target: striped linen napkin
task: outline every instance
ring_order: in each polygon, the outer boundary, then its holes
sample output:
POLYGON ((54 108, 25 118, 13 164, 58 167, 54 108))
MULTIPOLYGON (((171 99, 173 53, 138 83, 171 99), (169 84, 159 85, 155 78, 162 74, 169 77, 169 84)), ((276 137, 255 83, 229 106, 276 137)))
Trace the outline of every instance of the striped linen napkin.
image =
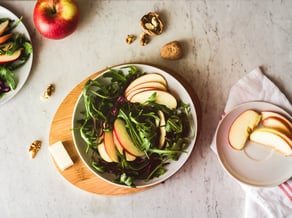
MULTIPOLYGON (((292 217, 292 178, 276 187, 263 188, 253 187, 240 183, 246 194, 245 207, 245 218, 279 218, 286 217, 284 218, 292 217)), ((264 101, 272 103, 279 106, 291 114, 292 112, 292 106, 286 97, 273 82, 270 81, 262 72, 260 68, 256 68, 240 80, 231 88, 227 102, 224 111, 223 115, 231 111, 234 106, 251 101, 264 101)), ((216 144, 214 136, 211 146, 212 150, 216 153, 216 144)))

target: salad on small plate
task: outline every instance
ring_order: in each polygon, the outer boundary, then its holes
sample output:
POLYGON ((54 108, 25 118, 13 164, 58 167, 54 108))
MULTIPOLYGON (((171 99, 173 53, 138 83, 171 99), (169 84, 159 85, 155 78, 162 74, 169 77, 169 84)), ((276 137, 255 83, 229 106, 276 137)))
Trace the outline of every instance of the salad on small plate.
POLYGON ((3 104, 13 97, 22 87, 26 81, 29 75, 31 69, 32 63, 32 45, 30 41, 30 37, 28 32, 22 22, 22 17, 19 18, 6 8, 0 6, 0 105, 3 104))
POLYGON ((78 153, 85 164, 96 175, 102 179, 113 184, 129 187, 143 187, 153 185, 164 181, 179 170, 189 157, 194 147, 197 135, 197 111, 190 95, 181 83, 170 74, 158 68, 149 65, 139 64, 128 64, 107 69, 95 79, 87 81, 75 107, 72 120, 73 130, 73 140, 78 153))

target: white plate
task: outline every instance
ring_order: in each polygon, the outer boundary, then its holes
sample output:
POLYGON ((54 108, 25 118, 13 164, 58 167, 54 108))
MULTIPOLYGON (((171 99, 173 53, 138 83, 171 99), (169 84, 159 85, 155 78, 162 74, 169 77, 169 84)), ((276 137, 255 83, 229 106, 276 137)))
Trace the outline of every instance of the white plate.
MULTIPOLYGON (((135 181, 135 183, 138 188, 150 186, 164 181, 177 172, 183 165, 189 157, 194 147, 196 141, 198 124, 197 121, 197 112, 194 104, 189 94, 182 84, 170 74, 158 68, 152 66, 141 64, 128 64, 115 67, 113 69, 119 69, 124 66, 134 65, 143 72, 154 72, 158 73, 162 75, 166 78, 169 87, 169 91, 184 102, 190 105, 192 115, 193 119, 191 124, 194 130, 192 140, 185 153, 182 153, 178 161, 170 161, 172 162, 166 166, 167 172, 163 175, 158 178, 151 179, 150 181, 146 181, 142 180, 135 181)), ((72 130, 73 139, 77 152, 78 150, 79 155, 87 167, 96 175, 105 181, 120 186, 110 181, 115 177, 110 174, 101 174, 97 173, 91 165, 91 158, 92 154, 91 151, 85 154, 85 150, 87 145, 81 137, 79 130, 75 130, 81 125, 76 122, 82 118, 81 112, 84 111, 84 102, 81 94, 75 106, 72 119, 73 131, 72 130)), ((104 71, 100 76, 107 71, 104 71)))
MULTIPOLYGON (((4 95, 0 98, 0 105, 4 104, 5 103, 12 98, 18 93, 25 83, 30 73, 32 65, 33 55, 32 53, 30 57, 25 64, 18 69, 12 72, 15 74, 15 78, 17 83, 16 89, 10 91, 4 95)), ((5 18, 7 17, 14 20, 15 20, 16 23, 19 19, 17 16, 7 9, 1 6, 0 7, 0 18, 5 18)), ((17 27, 12 31, 15 32, 23 33, 30 42, 31 40, 29 33, 26 28, 22 22, 20 22, 17 27)))
POLYGON ((282 114, 292 120, 291 116, 286 111, 275 105, 265 102, 249 102, 238 106, 225 116, 220 123, 216 133, 216 142, 219 159, 223 166, 232 177, 239 181, 248 185, 262 187, 275 186, 280 184, 289 179, 292 175, 292 157, 287 157, 276 153, 273 149, 250 142, 248 142, 244 149, 240 151, 233 149, 228 142, 228 132, 231 125, 237 116, 247 109, 252 109, 258 111, 274 111, 282 114))

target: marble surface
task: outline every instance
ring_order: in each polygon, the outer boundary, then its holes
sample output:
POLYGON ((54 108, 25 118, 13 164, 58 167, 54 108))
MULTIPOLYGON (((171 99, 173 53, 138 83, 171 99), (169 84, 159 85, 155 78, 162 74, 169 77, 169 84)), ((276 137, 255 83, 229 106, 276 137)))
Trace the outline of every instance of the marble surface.
POLYGON ((148 0, 79 1, 81 12, 81 19, 77 31, 66 39, 59 41, 45 39, 34 28, 32 16, 35 1, 1 1, 0 5, 5 6, 16 14, 24 16, 24 22, 30 32, 34 48, 34 61, 30 76, 20 93, 0 108, 0 217, 30 217, 115 217, 120 218, 145 217, 244 217, 244 192, 236 182, 227 175, 219 163, 216 156, 209 147, 227 98, 230 87, 239 79, 257 66, 262 66, 266 75, 280 87, 290 100, 292 100, 292 36, 292 0, 186 0, 182 1, 162 0, 158 1, 148 0), (149 190, 131 195, 115 197, 100 196, 88 193, 73 186, 60 175, 52 162, 48 149, 49 128, 54 115, 58 107, 67 94, 84 78, 105 67, 126 62, 146 62, 171 68, 187 79, 200 98, 202 113, 202 124, 197 146, 189 160, 180 171, 164 183, 149 190), (129 46, 124 42, 127 34, 141 34, 138 19, 150 11, 159 12, 167 24, 163 34, 152 39, 147 46, 140 46, 138 41, 129 46), (168 61, 160 58, 159 49, 163 44, 173 40, 179 40, 183 45, 185 55, 180 61, 168 61), (28 152, 29 144, 36 139, 42 140, 43 146, 35 159, 31 160, 28 152), (40 100, 40 96, 49 83, 56 84, 56 91, 52 98, 46 101, 40 100))

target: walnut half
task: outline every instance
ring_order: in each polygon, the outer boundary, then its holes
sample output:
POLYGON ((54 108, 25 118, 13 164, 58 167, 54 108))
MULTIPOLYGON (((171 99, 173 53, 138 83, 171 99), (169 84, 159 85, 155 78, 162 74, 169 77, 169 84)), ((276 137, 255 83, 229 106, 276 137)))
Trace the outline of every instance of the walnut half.
POLYGON ((35 158, 36 155, 39 150, 40 150, 41 146, 41 142, 40 140, 36 140, 30 145, 29 150, 30 154, 32 159, 35 158))
POLYGON ((161 34, 163 31, 163 24, 158 14, 154 12, 149 12, 149 13, 143 16, 140 20, 140 24, 145 33, 146 33, 152 36, 161 34))

